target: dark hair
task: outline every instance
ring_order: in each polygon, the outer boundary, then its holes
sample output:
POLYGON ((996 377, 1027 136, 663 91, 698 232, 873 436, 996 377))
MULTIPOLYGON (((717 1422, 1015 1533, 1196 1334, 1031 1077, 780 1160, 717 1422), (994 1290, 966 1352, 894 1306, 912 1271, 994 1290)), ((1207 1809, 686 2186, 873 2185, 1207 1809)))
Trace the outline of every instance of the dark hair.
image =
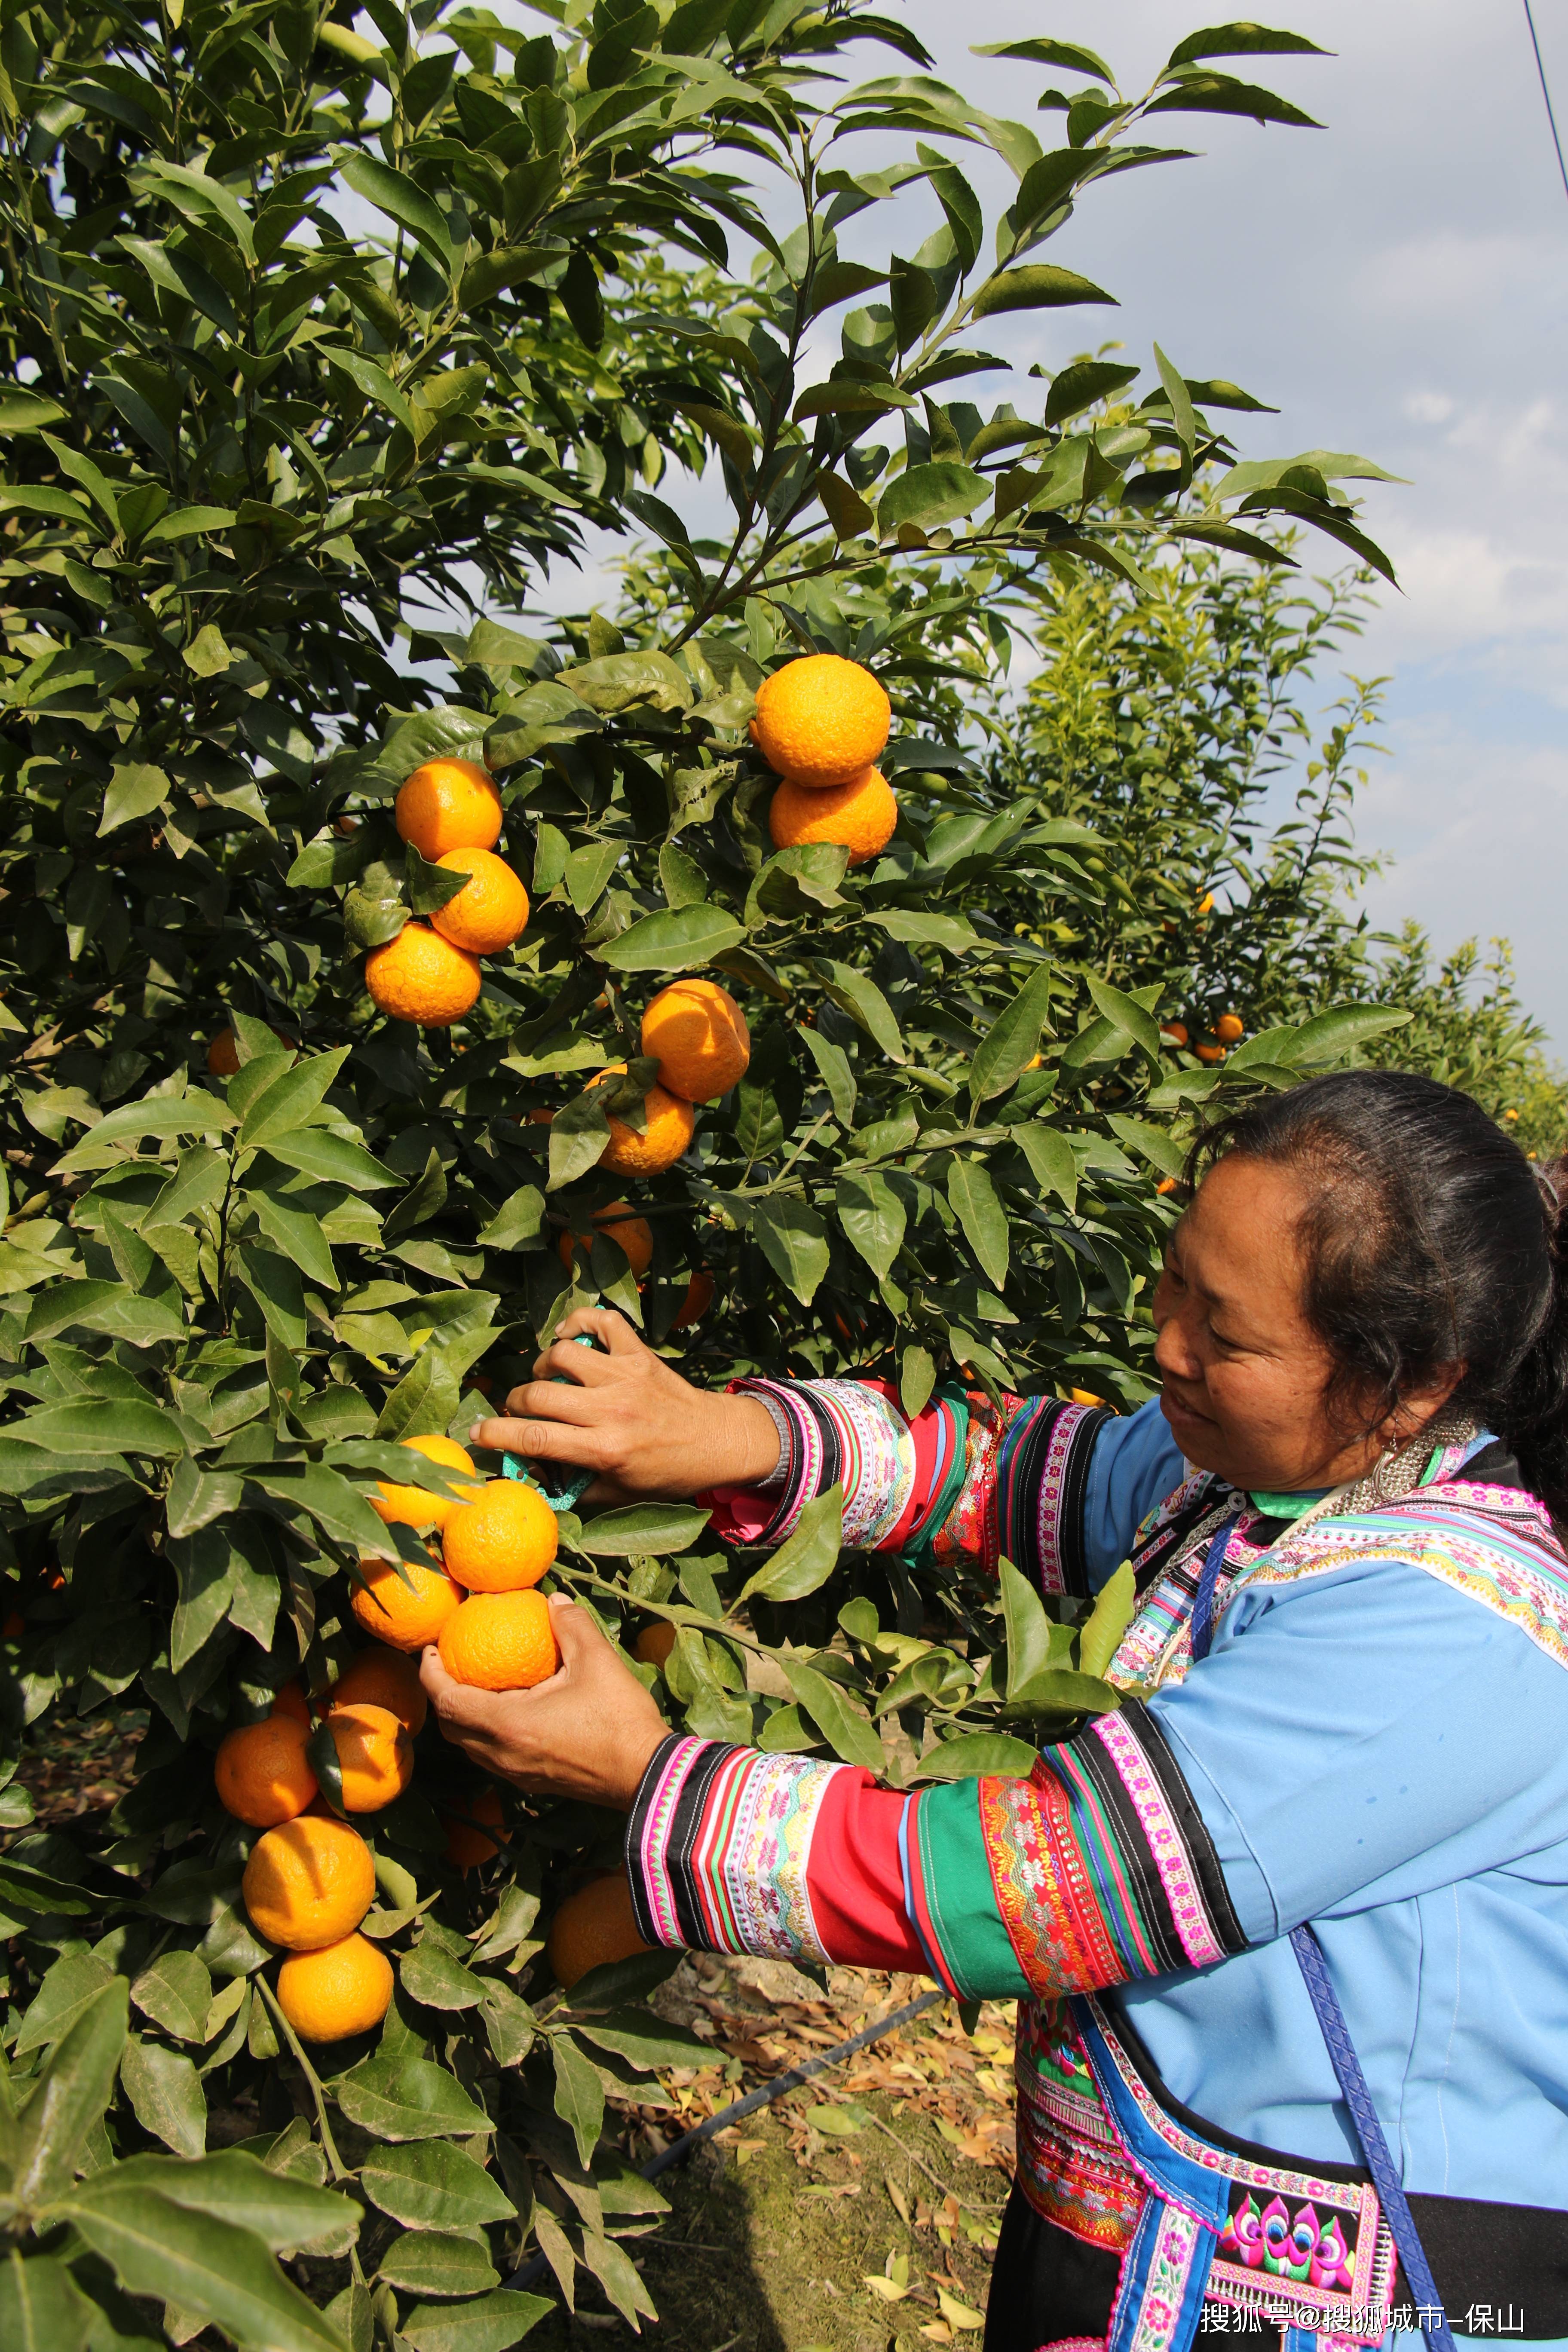
POLYGON ((1306 1311, 1335 1363, 1330 1396, 1366 1402, 1367 1430, 1456 1362, 1467 1368, 1451 1401, 1510 1444, 1529 1486, 1560 1524, 1568 1522, 1568 1221, 1560 1214, 1556 1186, 1468 1096, 1425 1076, 1379 1069, 1319 1077, 1225 1113, 1205 1124, 1189 1160, 1189 1181, 1223 1156, 1239 1155, 1288 1167, 1308 1179, 1311 1201, 1300 1233, 1307 1263, 1306 1311))

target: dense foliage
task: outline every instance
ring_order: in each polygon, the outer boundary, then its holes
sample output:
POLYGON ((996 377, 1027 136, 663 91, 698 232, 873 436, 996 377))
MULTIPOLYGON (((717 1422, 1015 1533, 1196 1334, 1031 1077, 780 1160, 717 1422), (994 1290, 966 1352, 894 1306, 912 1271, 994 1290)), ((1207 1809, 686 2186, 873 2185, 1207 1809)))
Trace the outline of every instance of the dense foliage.
MULTIPOLYGON (((646 2104, 690 2045, 640 2005, 666 1963, 635 1960, 552 1987, 542 1932, 563 1891, 616 1854, 618 1824, 579 1808, 511 1805, 508 1850, 468 1876, 447 1864, 443 1822, 475 1792, 430 1728, 407 1795, 365 1817, 397 1994, 381 2033, 308 2053, 289 2030, 237 1891, 252 1835, 216 1801, 211 1752, 295 1674, 318 1694, 357 1644, 348 1598, 389 1533, 365 1500, 378 1475, 441 1486, 396 1438, 468 1425, 574 1294, 605 1297, 700 1370, 887 1361, 912 1407, 941 1377, 1140 1392, 1141 1307, 1183 1107, 1211 1083, 1286 1083, 1407 1018, 1314 992, 1306 947, 1277 982, 1272 945, 1305 941, 1331 858, 1241 838, 1290 677, 1345 617, 1341 592, 1301 614, 1203 551, 1283 562, 1253 519, 1284 516, 1380 566, 1339 483, 1378 469, 1344 455, 1242 463, 1212 419, 1259 406, 1234 385, 1100 358, 1058 374, 1031 419, 963 396, 994 363, 971 337, 994 314, 1111 299, 1037 252, 1096 179, 1173 159, 1147 139, 1170 112, 1306 118, 1215 59, 1310 47, 1248 25, 1194 36, 1138 100, 1089 52, 1040 38, 1006 54, 1069 79, 1062 146, 969 108, 896 21, 788 0, 571 0, 534 36, 438 0, 349 8, 190 0, 86 8, 3 0, 0 27, 4 656, 0 659, 0 1117, 11 1210, 0 1252, 7 1674, 1 1820, 26 1833, 23 1745, 64 1712, 147 1706, 138 1781, 106 1820, 12 1838, 0 1867, 8 1962, 0 2338, 65 2348, 220 2333, 239 2345, 502 2352, 546 2306, 497 2279, 536 2247, 569 2299, 581 2264, 629 2317, 648 2307, 626 2243, 658 2204, 600 2134, 607 2095, 646 2104), (361 956, 450 892, 389 823, 396 785, 430 752, 482 753, 502 781, 508 855, 531 887, 534 919, 454 1033, 379 1023, 361 956), (900 831, 876 865, 849 873, 841 848, 772 849, 747 720, 766 672, 811 647, 852 654, 893 694, 900 831), (657 1243, 643 1290, 608 1237, 567 1272, 558 1236, 628 1188, 600 1172, 607 1097, 585 1076, 624 1059, 620 1115, 640 1115, 639 1009, 669 972, 720 971, 752 1017, 752 1066, 675 1169, 634 1192, 657 1243), (625 611, 552 632, 518 625, 531 583, 593 524, 658 541, 625 611), (1201 691, 1095 683, 1142 635, 1138 598, 1208 644, 1201 691), (1047 654, 1024 730, 975 735, 1016 613, 1047 654), (734 514, 726 541, 698 541, 655 488, 672 461, 717 466, 734 514), (909 258, 840 253, 917 181, 943 223, 909 258), (1224 999, 1256 1032, 1222 1066, 1171 1050, 1160 1020, 1207 1018, 1224 999), (992 243, 954 153, 980 142, 1017 183, 992 243), (860 297, 826 382, 795 380, 812 322, 860 297), (768 175, 797 188, 801 224, 778 242, 756 207, 768 175), (694 1269, 717 1287, 694 1337, 670 1336, 694 1269), (916 71, 856 84, 857 42, 892 50, 916 71), (859 133, 908 135, 905 162, 858 167, 859 133), (208 1077, 208 1042, 229 1027, 237 1071, 208 1077), (727 277, 737 233, 762 257, 743 288, 727 277)), ((1028 1757, 1007 1730, 1099 1705, 1120 1590, 1089 1628, 1053 1624, 1008 1570, 1000 1595, 841 1556, 834 1496, 763 1566, 702 1550, 702 1511, 658 1505, 563 1524, 560 1577, 626 1640, 650 1616, 677 1625, 660 1701, 691 1728, 931 1774, 1028 1757)))

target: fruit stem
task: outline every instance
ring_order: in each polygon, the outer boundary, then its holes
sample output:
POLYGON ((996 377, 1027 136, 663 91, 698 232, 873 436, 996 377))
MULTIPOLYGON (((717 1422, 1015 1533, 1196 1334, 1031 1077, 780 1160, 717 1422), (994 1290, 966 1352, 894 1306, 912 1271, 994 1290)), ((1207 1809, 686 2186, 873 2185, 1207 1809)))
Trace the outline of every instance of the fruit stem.
POLYGON ((334 2179, 340 2181, 353 2178, 352 2173, 342 2162, 328 2121, 323 2087, 295 2032, 264 1976, 258 1973, 255 1982, 275 2022, 282 2031, 307 2080, 315 2107, 322 2147, 334 2179))

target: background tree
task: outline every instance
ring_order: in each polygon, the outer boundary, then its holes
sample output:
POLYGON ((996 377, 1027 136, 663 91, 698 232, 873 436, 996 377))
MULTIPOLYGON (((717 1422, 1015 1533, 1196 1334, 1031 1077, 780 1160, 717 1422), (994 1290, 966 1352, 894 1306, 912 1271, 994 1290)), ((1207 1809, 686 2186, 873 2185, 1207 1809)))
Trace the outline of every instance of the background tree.
MULTIPOLYGON (((1057 376, 1034 419, 970 403, 989 316, 1111 298, 1037 252, 1098 178, 1172 160, 1148 138, 1166 112, 1305 118, 1215 60, 1311 46, 1248 24, 1194 36, 1137 100, 1087 50, 1029 40, 1008 53, 1072 82, 1058 149, 934 83, 908 29, 858 9, 741 0, 552 7, 533 37, 439 0, 367 12, 182 0, 89 9, 0 6, 4 610, 0 1117, 12 1205, 0 1251, 7 1654, 0 1885, 10 1993, 0 2131, 11 2253, 0 2279, 0 2336, 70 2347, 220 2331, 238 2345, 504 2347, 546 2307, 495 2284, 532 2242, 566 2291, 583 2263, 628 2316, 648 2307, 625 2244, 653 2202, 600 2136, 606 2095, 658 2096, 648 2070, 691 2047, 637 2005, 666 1963, 641 1958, 554 1985, 540 1932, 585 1872, 616 1862, 619 1825, 580 1808, 507 1804, 505 1849, 465 1875, 447 1837, 491 1802, 426 1730, 408 1791, 367 1822, 395 1998, 382 2029, 308 2052, 289 2028, 238 1889, 253 1833, 216 1801, 211 1755, 293 1678, 318 1697, 359 1643, 351 1602, 375 1557, 427 1558, 369 1508, 377 1478, 446 1491, 399 1436, 466 1428, 573 1296, 607 1297, 700 1370, 891 1359, 911 1408, 943 1377, 1141 1391, 1142 1301, 1195 1072, 1161 1043, 1169 968, 1151 961, 1148 828, 1032 753, 987 756, 960 725, 955 687, 1000 653, 1008 600, 1056 613, 1091 572, 1169 603, 1173 549, 1278 560, 1250 519, 1282 515, 1380 564, 1339 484, 1378 469, 1344 457, 1241 462, 1211 419, 1258 404, 1157 354, 1134 408, 1131 365, 1100 360, 1057 376), (533 919, 455 1029, 381 1022, 361 958, 449 899, 453 882, 396 838, 387 803, 425 757, 482 754, 502 781, 506 853, 533 896, 533 919), (823 843, 773 851, 749 721, 763 675, 812 648, 869 664, 893 694, 900 830, 871 865, 823 843), (602 1171, 609 1108, 636 1129, 653 1073, 638 1015, 671 972, 721 971, 752 1016, 751 1066, 673 1168, 631 1185, 602 1171), (135 1787, 79 1837, 32 1832, 18 1756, 68 1712, 147 1706, 135 1787), (512 625, 540 572, 591 523, 660 542, 655 596, 542 635, 512 625), (669 460, 717 465, 734 516, 725 540, 700 542, 654 488, 669 460), (864 262, 881 207, 923 181, 943 222, 915 255, 864 262), (626 1193, 654 1235, 645 1286, 609 1234, 563 1261, 558 1243, 626 1193), (992 243, 956 154, 981 143, 1003 156, 1016 190, 992 243), (796 381, 812 322, 864 295, 826 382, 796 381), (208 2151, 209 2101, 254 2126, 246 2147, 208 2151), (716 1293, 695 1339, 668 1336, 700 1271, 716 1293), (775 237, 756 190, 795 186, 800 225, 775 237), (918 70, 853 85, 859 40, 918 70), (910 141, 898 164, 857 165, 861 132, 910 141), (762 257, 731 283, 732 235, 762 257), (614 1096, 584 1076, 624 1061, 614 1096)), ((659 1696, 691 1729, 870 1761, 897 1777, 1026 1764, 1023 1728, 1115 1701, 1016 1577, 971 1589, 841 1554, 834 1496, 761 1568, 700 1549, 704 1514, 662 1505, 563 1523, 559 1575, 626 1644, 649 1618, 677 1629, 659 1696), (760 1655, 784 1674, 787 1701, 753 1688, 760 1655)), ((1278 1085, 1389 1030, 1405 1013, 1341 1005, 1275 1025, 1217 1070, 1278 1085)), ((1235 723, 1205 843, 1249 806, 1235 723)), ((1192 597, 1223 635, 1238 591, 1215 565, 1192 597)), ((319 1734, 310 1750, 330 1808, 339 1769, 319 1734)))

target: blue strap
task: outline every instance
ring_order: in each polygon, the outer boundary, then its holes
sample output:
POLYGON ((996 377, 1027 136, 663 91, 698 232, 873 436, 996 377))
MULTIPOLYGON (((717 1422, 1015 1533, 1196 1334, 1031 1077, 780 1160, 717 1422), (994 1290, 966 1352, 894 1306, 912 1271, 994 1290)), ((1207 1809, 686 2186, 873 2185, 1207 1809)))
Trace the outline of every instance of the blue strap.
MULTIPOLYGON (((565 1465, 542 1463, 507 1452, 502 1454, 503 1476, 537 1486, 554 1513, 572 1512, 596 1474, 591 1469, 575 1470, 565 1465)), ((574 1344, 593 1348, 596 1344, 591 1333, 580 1333, 574 1337, 574 1344)), ((565 1375, 552 1375, 552 1384, 565 1384, 565 1375)))
MULTIPOLYGON (((1453 2337, 1401 2181, 1380 2123, 1319 1942, 1310 1924, 1292 1929, 1289 1939, 1380 2203, 1421 2315, 1421 2330, 1432 2352, 1455 2352, 1453 2337)), ((1210 1542, 1200 1576, 1191 1619, 1191 1652, 1194 1662, 1206 1658, 1212 1643, 1214 1594, 1235 1523, 1227 1519, 1210 1542)))

